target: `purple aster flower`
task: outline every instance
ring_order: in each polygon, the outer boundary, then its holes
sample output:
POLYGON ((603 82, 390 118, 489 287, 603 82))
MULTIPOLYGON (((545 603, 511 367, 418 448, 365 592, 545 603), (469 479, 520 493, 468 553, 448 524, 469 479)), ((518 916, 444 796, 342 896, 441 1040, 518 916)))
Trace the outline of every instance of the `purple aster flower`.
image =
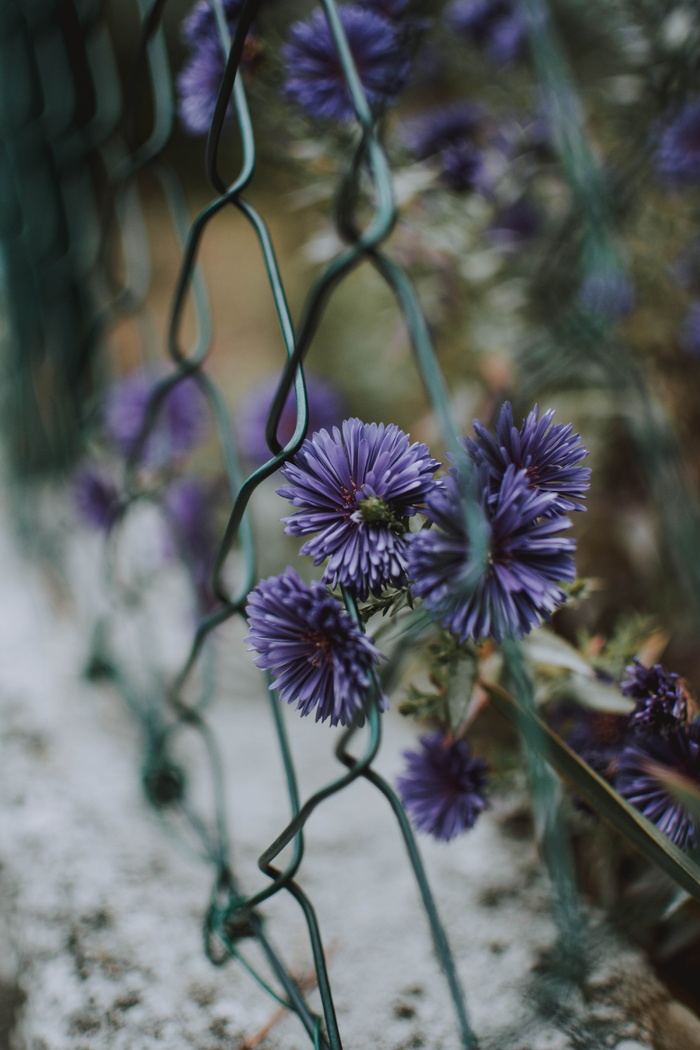
POLYGON ((175 546, 168 542, 165 553, 169 558, 179 552, 189 568, 195 588, 204 606, 209 607, 213 604, 214 598, 210 584, 216 549, 216 542, 212 517, 213 491, 211 486, 190 478, 183 478, 168 488, 164 501, 164 505, 172 528, 175 546))
MULTIPOLYGON (((268 460, 271 455, 266 442, 265 435, 268 416, 278 384, 278 376, 273 375, 265 377, 246 394, 239 415, 237 434, 242 451, 251 463, 258 465, 268 460)), ((305 371, 305 380, 309 412, 308 429, 309 435, 320 429, 329 429, 340 423, 345 415, 345 399, 340 389, 331 381, 305 371)), ((290 390, 282 412, 278 429, 278 439, 284 446, 293 435, 296 424, 296 404, 294 393, 290 390)))
POLYGON ((694 358, 700 358, 700 300, 696 300, 691 303, 680 328, 679 339, 680 344, 685 353, 694 358))
POLYGON ((636 706, 629 719, 629 728, 646 730, 659 734, 675 729, 687 719, 687 703, 685 694, 678 674, 666 672, 660 663, 648 668, 635 658, 633 664, 625 669, 627 677, 619 686, 622 694, 635 700, 636 706))
POLYGON ((566 599, 558 583, 575 579, 574 541, 558 534, 571 525, 568 519, 551 515, 557 496, 531 487, 526 472, 509 464, 494 498, 489 496, 489 478, 485 468, 478 472, 483 493, 482 506, 488 532, 488 554, 486 567, 478 570, 472 563, 464 510, 464 487, 453 472, 442 479, 442 486, 430 495, 424 514, 438 527, 409 535, 408 572, 413 593, 421 598, 427 611, 461 641, 493 637, 499 645, 506 638, 522 637, 551 614, 566 599))
MULTIPOLYGON (((308 20, 295 23, 291 28, 288 41, 283 50, 287 73, 285 95, 310 117, 346 122, 354 118, 354 110, 338 54, 323 11, 317 8, 308 20)), ((408 53, 395 26, 371 10, 352 5, 343 5, 338 11, 358 73, 372 110, 378 112, 395 99, 405 85, 410 67, 408 53)))
MULTIPOLYGON (((182 37, 191 49, 190 59, 178 77, 177 83, 179 116, 186 130, 195 135, 208 134, 226 64, 226 53, 222 45, 215 14, 208 0, 200 0, 182 24, 182 37)), ((230 35, 234 36, 243 0, 223 0, 223 6, 230 35)), ((242 62, 243 68, 250 68, 258 54, 259 46, 254 34, 249 33, 246 38, 242 62)), ((231 114, 230 106, 227 115, 231 114)))
MULTIPOLYGON (((374 668, 382 656, 370 640, 353 621, 334 596, 319 582, 305 583, 292 568, 288 568, 282 574, 259 582, 250 595, 246 611, 251 633, 245 638, 250 651, 257 652, 256 666, 273 672, 273 686, 285 702, 296 704, 303 717, 316 709, 315 721, 329 720, 331 725, 350 725, 365 709, 368 689, 375 680, 374 668)), ((386 696, 379 691, 378 701, 381 710, 387 707, 386 696)))
POLYGON ((657 171, 664 180, 671 184, 677 185, 697 183, 700 179, 700 97, 690 102, 679 112, 668 118, 664 126, 660 128, 657 134, 657 145, 655 158, 657 171))
POLYGON ((680 848, 691 849, 699 844, 700 826, 697 820, 671 792, 653 767, 661 766, 670 773, 682 776, 697 786, 700 782, 700 722, 679 728, 665 736, 639 735, 622 752, 618 760, 618 769, 615 785, 616 790, 637 808, 680 848))
MULTIPOLYGON (((193 379, 185 379, 171 388, 161 403, 156 417, 140 454, 142 460, 152 466, 161 467, 187 454, 206 431, 206 418, 203 396, 193 379)), ((149 405, 159 377, 139 371, 131 373, 113 385, 107 394, 103 420, 107 437, 122 455, 129 456, 133 451, 147 417, 149 405)))
POLYGON ((420 443, 409 444, 409 436, 392 424, 366 424, 354 418, 343 422, 341 429, 322 430, 306 440, 297 454, 280 472, 290 484, 277 491, 300 509, 284 520, 287 534, 297 536, 318 534, 301 548, 301 553, 311 555, 316 566, 329 559, 322 578, 333 587, 342 584, 364 601, 370 593, 378 597, 386 586, 400 587, 406 583, 407 521, 425 501, 435 486, 433 476, 440 464, 431 458, 427 445, 420 443))
POLYGON ((507 65, 513 62, 522 49, 526 36, 524 23, 517 10, 517 4, 512 0, 453 0, 445 10, 445 17, 448 27, 458 34, 468 39, 483 51, 493 61, 502 65, 507 65))
POLYGON ((118 518, 120 507, 120 493, 112 478, 95 466, 85 466, 75 476, 73 490, 76 507, 84 523, 95 529, 108 532, 118 518))
POLYGON ((634 289, 628 277, 622 272, 611 271, 607 272, 591 272, 583 281, 578 293, 578 301, 584 309, 606 321, 613 322, 621 320, 631 312, 634 306, 634 289))
POLYGON ((406 774, 397 780, 399 794, 417 829, 428 833, 438 840, 446 842, 473 827, 479 815, 488 805, 484 795, 488 780, 488 765, 481 759, 472 757, 469 744, 463 740, 452 740, 440 731, 420 738, 421 750, 403 752, 407 762, 406 774))
POLYGON ((580 443, 579 435, 572 433, 572 425, 552 424, 554 410, 546 411, 540 420, 538 405, 534 407, 517 430, 514 424, 511 404, 506 401, 503 405, 496 424, 495 437, 476 419, 473 424, 477 439, 467 438, 464 443, 468 453, 477 464, 486 466, 490 475, 494 498, 507 467, 512 464, 516 469, 525 471, 528 483, 536 492, 551 494, 556 497, 550 508, 549 515, 563 514, 573 510, 585 510, 579 501, 584 498, 590 483, 590 469, 579 465, 588 452, 580 443))

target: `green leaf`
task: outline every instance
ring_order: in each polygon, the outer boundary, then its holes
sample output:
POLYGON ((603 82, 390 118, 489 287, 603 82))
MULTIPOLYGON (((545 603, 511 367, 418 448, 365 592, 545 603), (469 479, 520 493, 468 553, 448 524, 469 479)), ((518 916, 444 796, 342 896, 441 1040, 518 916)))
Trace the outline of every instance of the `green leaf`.
POLYGON ((527 734, 528 743, 540 752, 546 760, 593 809, 648 859, 659 866, 681 887, 700 902, 700 867, 599 776, 568 747, 560 739, 541 718, 517 702, 509 693, 494 684, 482 682, 483 687, 498 710, 513 724, 527 734))
POLYGON ((521 642, 523 651, 527 659, 534 663, 563 668, 580 674, 591 679, 594 674, 593 670, 577 650, 562 638, 545 629, 539 628, 521 642))

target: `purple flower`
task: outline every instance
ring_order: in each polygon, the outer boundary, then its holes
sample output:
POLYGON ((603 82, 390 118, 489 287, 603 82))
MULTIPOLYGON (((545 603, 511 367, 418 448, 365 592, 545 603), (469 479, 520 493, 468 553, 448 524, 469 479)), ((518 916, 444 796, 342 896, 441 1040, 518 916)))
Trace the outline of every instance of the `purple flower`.
POLYGON ((492 61, 501 65, 507 65, 513 62, 521 50, 526 36, 524 23, 517 10, 517 4, 512 0, 453 0, 445 10, 445 17, 448 27, 458 34, 468 39, 483 51, 492 61))
MULTIPOLYGON (((572 750, 605 779, 611 781, 614 775, 617 757, 623 745, 627 729, 628 720, 625 715, 609 712, 592 710, 570 701, 562 701, 553 705, 549 712, 550 724, 572 750)), ((581 799, 578 803, 587 808, 581 799)))
POLYGON ((379 15, 388 21, 399 24, 407 22, 407 16, 413 0, 355 0, 356 5, 379 15))
MULTIPOLYGON (((271 457, 265 438, 267 419, 278 384, 278 376, 272 375, 265 377, 246 394, 239 415, 237 434, 242 451, 251 464, 260 465, 271 457)), ((305 371, 304 375, 309 409, 308 433, 312 434, 319 429, 329 429, 341 422, 345 414, 345 399, 339 388, 331 381, 305 371)), ((296 424, 296 404, 294 393, 290 390, 281 415, 278 433, 280 444, 285 445, 293 435, 296 424)))
POLYGON ((655 158, 657 170, 662 178, 669 183, 677 185, 697 183, 700 179, 700 98, 690 102, 679 112, 667 119, 667 123, 657 132, 657 145, 655 158))
MULTIPOLYGON (((200 0, 182 24, 182 37, 191 49, 190 58, 178 77, 177 83, 179 116, 186 130, 195 135, 207 134, 209 130, 226 64, 226 52, 222 44, 215 15, 209 0, 200 0)), ((243 0, 223 0, 223 6, 230 37, 234 36, 243 0)), ((242 62, 243 68, 250 67, 258 52, 258 44, 253 34, 249 33, 246 38, 242 62)), ((230 105, 227 116, 232 112, 230 105)))
POLYGON ((542 223, 541 215, 534 205, 525 198, 520 199, 502 209, 496 216, 488 231, 491 239, 497 246, 506 249, 517 249, 534 238, 540 231, 542 223))
MULTIPOLYGON (((323 11, 317 8, 308 20, 293 24, 283 55, 287 73, 285 95, 310 117, 346 122, 354 118, 354 110, 338 54, 323 11)), ((398 30, 388 21, 372 11, 358 6, 344 4, 338 11, 358 73, 372 110, 378 112, 395 99, 405 84, 410 66, 408 54, 398 30)))
POLYGON ((700 722, 679 728, 665 736, 639 735, 622 752, 618 761, 618 771, 615 783, 616 790, 637 808, 680 848, 691 849, 698 845, 700 826, 697 820, 670 791, 653 766, 662 766, 670 773, 685 777, 695 785, 700 785, 700 722))
POLYGON ((76 507, 84 523, 95 529, 108 532, 118 518, 120 507, 120 493, 112 479, 104 472, 93 466, 85 466, 75 476, 73 490, 76 507))
MULTIPOLYGON (((178 113, 184 127, 190 134, 199 135, 207 134, 211 124, 222 78, 225 70, 226 58, 219 41, 214 39, 203 38, 178 77, 177 81, 178 103, 178 113)), ((226 116, 230 116, 231 110, 230 105, 226 116)))
POLYGON ((622 694, 635 700, 636 706, 629 719, 629 728, 646 730, 659 734, 675 729, 687 718, 687 702, 678 674, 666 672, 660 663, 649 668, 642 665, 637 657, 632 664, 625 669, 627 677, 620 685, 622 694))
POLYGON ((465 439, 465 447, 474 461, 489 470, 494 498, 506 470, 511 463, 516 469, 525 471, 528 484, 537 492, 550 494, 556 497, 549 510, 549 516, 585 509, 579 501, 584 498, 590 483, 590 469, 579 465, 588 452, 580 443, 579 435, 572 433, 572 425, 552 424, 554 410, 546 411, 540 420, 537 404, 523 421, 519 429, 515 428, 511 404, 506 401, 503 405, 496 424, 495 437, 476 419, 473 424, 477 439, 465 439))
POLYGON ((277 491, 300 509, 284 520, 287 534, 297 536, 318 534, 301 548, 301 553, 311 555, 316 566, 329 559, 322 578, 333 587, 342 584, 363 600, 371 593, 378 597, 386 586, 400 587, 406 583, 407 520, 426 499, 435 486, 433 476, 440 464, 432 459, 426 444, 410 443, 408 435, 392 424, 366 424, 354 418, 343 422, 341 429, 322 430, 306 440, 294 458, 282 468, 282 474, 290 484, 277 491))
POLYGON ((634 306, 634 289, 629 279, 623 272, 609 271, 591 272, 583 281, 578 293, 578 301, 584 309, 606 321, 614 322, 621 320, 631 312, 634 306))
POLYGON ((526 471, 508 465, 495 498, 488 495, 489 479, 485 470, 478 471, 483 493, 482 508, 488 533, 488 564, 479 569, 473 565, 464 512, 464 487, 453 472, 442 480, 443 485, 429 497, 425 514, 438 528, 411 533, 408 557, 408 573, 414 595, 420 596, 427 611, 461 641, 493 637, 499 644, 506 638, 521 637, 546 618, 566 599, 558 583, 575 579, 573 555, 576 541, 557 534, 571 524, 566 518, 550 516, 557 496, 530 487, 526 471))
MULTIPOLYGON (((212 3, 208 0, 199 0, 193 7, 189 14, 182 22, 181 33, 183 41, 192 48, 196 47, 204 40, 219 40, 218 24, 212 3)), ((243 0, 222 0, 222 5, 230 35, 234 36, 239 15, 243 6, 243 0)))
MULTIPOLYGON (((190 478, 182 478, 168 489, 163 501, 173 531, 176 548, 189 568, 195 588, 205 607, 211 606, 214 600, 210 585, 216 550, 216 542, 212 517, 213 490, 209 485, 190 478)), ((176 550, 169 544, 165 556, 173 556, 176 550)))
MULTIPOLYGON (((273 672, 273 686, 285 702, 296 704, 303 717, 316 709, 315 721, 329 720, 331 725, 350 725, 366 708, 368 690, 375 679, 374 669, 381 657, 380 653, 321 582, 305 583, 292 568, 288 568, 281 575, 260 581, 250 595, 247 611, 250 633, 246 640, 249 650, 257 653, 256 666, 273 672)), ((387 705, 386 696, 378 691, 378 703, 382 711, 387 705)))
POLYGON ((489 189, 491 181, 488 172, 485 153, 478 142, 484 137, 484 115, 481 107, 468 101, 464 101, 434 108, 407 122, 402 133, 403 144, 419 161, 435 156, 440 160, 442 181, 456 191, 475 190, 484 192, 489 189))
POLYGON ((448 841, 473 827, 479 815, 488 805, 484 797, 488 779, 488 766, 483 760, 471 757, 470 745, 465 740, 451 740, 438 731, 433 734, 420 738, 421 751, 404 751, 407 762, 407 773, 396 781, 400 796, 417 829, 428 833, 440 841, 448 841))
POLYGON ((681 346, 685 353, 694 358, 700 358, 700 300, 694 300, 689 307, 681 326, 679 336, 679 341, 681 346))
MULTIPOLYGON (((149 434, 140 453, 140 458, 149 465, 161 467, 187 454, 206 431, 206 418, 203 396, 193 379, 184 379, 171 388, 161 403, 149 434)), ((130 374, 113 385, 107 394, 103 418, 106 435, 118 451, 126 457, 132 454, 148 414, 148 409, 159 377, 139 371, 130 374)))
POLYGON ((422 160, 432 156, 453 145, 466 141, 473 141, 481 129, 485 113, 480 105, 467 100, 435 107, 407 121, 402 130, 402 141, 409 152, 418 159, 422 160))
POLYGON ((440 155, 442 167, 442 181, 452 189, 458 191, 487 191, 490 186, 490 181, 483 151, 469 143, 463 142, 446 148, 440 155))

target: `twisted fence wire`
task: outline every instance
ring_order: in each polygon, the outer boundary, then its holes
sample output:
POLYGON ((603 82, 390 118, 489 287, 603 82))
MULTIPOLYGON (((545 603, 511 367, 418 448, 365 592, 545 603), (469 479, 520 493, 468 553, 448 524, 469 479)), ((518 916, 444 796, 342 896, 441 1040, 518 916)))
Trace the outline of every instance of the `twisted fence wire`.
MULTIPOLYGON (((217 627, 234 616, 243 616, 246 597, 256 580, 254 537, 247 507, 258 486, 296 452, 305 436, 309 418, 302 364, 334 289, 360 264, 367 261, 391 290, 405 322, 426 397, 435 414, 444 447, 467 474, 447 389, 423 312, 408 276, 382 248, 397 217, 387 156, 354 65, 334 0, 321 0, 356 112, 357 136, 336 196, 335 225, 347 245, 312 283, 295 333, 273 244, 263 216, 243 196, 255 173, 256 145, 240 68, 245 39, 261 0, 245 0, 231 40, 221 0, 210 0, 227 60, 207 144, 205 169, 216 196, 190 225, 178 176, 161 158, 173 125, 172 84, 161 23, 167 0, 139 0, 140 36, 125 101, 123 137, 106 141, 116 121, 115 91, 102 91, 94 116, 92 140, 98 145, 112 184, 110 208, 124 259, 124 280, 104 282, 111 299, 95 323, 94 332, 104 332, 145 304, 149 285, 147 234, 141 216, 138 175, 147 169, 160 184, 183 255, 170 312, 167 346, 174 370, 156 385, 141 432, 131 453, 127 482, 131 503, 142 501, 137 468, 139 456, 171 389, 190 378, 206 397, 220 443, 232 507, 212 574, 218 609, 201 615, 192 643, 172 681, 155 683, 151 692, 137 687, 105 651, 101 673, 111 675, 142 725, 145 745, 143 784, 149 797, 165 816, 177 814, 189 828, 215 875, 204 929, 205 951, 214 964, 235 956, 269 994, 297 1015, 314 1046, 339 1050, 341 1043, 319 926, 313 905, 296 879, 304 859, 304 826, 316 807, 361 776, 383 793, 398 821, 453 1000, 462 1046, 476 1047, 457 972, 409 824, 396 794, 371 766, 381 744, 381 717, 371 695, 367 704, 368 737, 359 756, 347 749, 360 728, 355 724, 343 734, 335 753, 346 772, 302 802, 278 697, 269 691, 269 702, 287 787, 290 821, 259 858, 259 868, 268 881, 255 893, 243 894, 232 867, 223 788, 224 773, 215 737, 204 716, 215 687, 213 676, 204 674, 198 699, 184 699, 196 671, 209 666, 208 640, 217 627), (264 264, 286 358, 267 424, 270 459, 246 478, 240 470, 224 395, 203 369, 211 346, 212 329, 206 288, 196 260, 209 223, 227 205, 238 209, 254 232, 264 264), (265 929, 257 907, 283 889, 294 898, 306 922, 324 1017, 316 1016, 265 929), (171 756, 177 735, 187 730, 197 733, 206 749, 215 801, 213 819, 204 821, 188 801, 185 777, 171 756), (221 140, 231 98, 242 149, 241 169, 229 180, 221 172, 221 140), (296 427, 290 440, 281 446, 277 434, 282 408, 291 388, 296 402, 296 427), (250 936, 258 942, 281 992, 246 958, 240 942, 250 936), (150 89, 154 123, 141 142, 136 135, 136 111, 150 89), (362 180, 368 180, 374 196, 372 217, 363 227, 357 220, 362 180), (189 351, 182 348, 183 317, 191 296, 198 333, 189 351), (244 571, 230 592, 223 571, 235 546, 244 571), (283 869, 272 863, 289 843, 293 854, 283 869)), ((600 326, 582 330, 580 316, 565 316, 554 334, 562 337, 562 351, 538 371, 534 353, 524 359, 521 397, 555 380, 581 352, 592 353, 614 389, 633 393, 641 413, 629 412, 630 426, 646 456, 651 484, 675 513, 666 513, 666 526, 685 565, 693 599, 697 602, 699 565, 692 553, 698 533, 695 507, 678 515, 678 496, 686 492, 681 457, 668 422, 651 395, 646 379, 623 348, 611 343, 600 326)), ((573 82, 552 29, 546 0, 523 0, 535 68, 554 124, 554 139, 581 213, 583 269, 605 264, 621 271, 623 264, 614 242, 608 188, 586 142, 573 82)), ((575 979, 585 966, 585 940, 567 836, 562 823, 555 780, 540 756, 549 756, 548 739, 535 718, 523 717, 520 726, 527 753, 536 822, 552 883, 560 945, 575 979)), ((532 688, 518 643, 508 643, 503 649, 512 693, 525 716, 533 711, 532 688)), ((475 566, 485 559, 486 535, 476 499, 466 498, 464 510, 475 566)), ((94 36, 91 61, 110 70, 102 31, 94 36)), ((344 594, 346 609, 359 622, 352 596, 344 594)))

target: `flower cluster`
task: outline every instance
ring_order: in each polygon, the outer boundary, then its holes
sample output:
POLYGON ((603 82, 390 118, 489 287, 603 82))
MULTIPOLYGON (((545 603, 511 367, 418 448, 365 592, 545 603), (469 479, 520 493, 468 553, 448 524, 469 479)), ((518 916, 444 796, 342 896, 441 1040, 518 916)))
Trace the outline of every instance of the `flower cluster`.
POLYGON ((688 722, 688 696, 679 675, 667 671, 659 664, 647 668, 635 657, 620 685, 621 693, 636 702, 629 716, 590 710, 576 705, 558 704, 550 714, 551 724, 579 756, 681 848, 693 848, 699 841, 700 824, 673 793, 664 777, 681 777, 696 787, 700 785, 700 722, 688 722))
MULTIPOLYGON (((354 109, 337 49, 326 18, 321 9, 316 9, 309 19, 295 23, 291 28, 283 52, 286 74, 285 95, 311 118, 344 122, 352 121, 354 109)), ((403 35, 394 20, 379 13, 379 3, 340 5, 338 12, 359 77, 372 110, 378 114, 396 98, 406 83, 410 67, 409 55, 403 35)), ((400 4, 391 4, 391 11, 400 10, 400 4)))
POLYGON ((474 561, 465 508, 469 492, 462 472, 454 468, 428 502, 425 515, 437 527, 411 536, 409 571, 413 591, 437 620, 461 640, 492 637, 499 643, 508 638, 521 637, 542 621, 548 619, 565 597, 559 584, 575 579, 574 541, 560 534, 572 524, 562 514, 584 508, 579 501, 588 485, 589 471, 578 464, 587 453, 569 426, 552 426, 552 412, 539 419, 538 408, 533 409, 519 429, 514 426, 511 407, 507 402, 499 415, 495 438, 476 420, 474 425, 478 438, 465 441, 465 449, 475 464, 474 486, 487 539, 487 562, 479 567, 474 561))

